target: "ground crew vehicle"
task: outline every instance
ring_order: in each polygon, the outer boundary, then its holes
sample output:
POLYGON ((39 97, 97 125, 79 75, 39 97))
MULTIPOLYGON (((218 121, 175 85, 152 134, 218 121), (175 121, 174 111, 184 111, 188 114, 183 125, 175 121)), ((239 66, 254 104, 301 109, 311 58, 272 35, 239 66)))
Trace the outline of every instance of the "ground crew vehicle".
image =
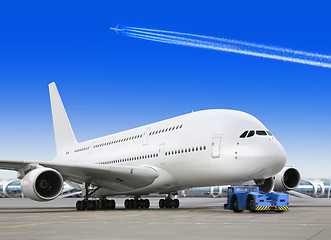
POLYGON ((259 193, 259 187, 253 186, 232 186, 228 188, 227 204, 224 204, 224 209, 229 209, 235 212, 241 212, 244 210, 250 210, 251 212, 260 211, 272 211, 281 212, 285 211, 289 209, 289 198, 287 194, 283 193, 259 193))

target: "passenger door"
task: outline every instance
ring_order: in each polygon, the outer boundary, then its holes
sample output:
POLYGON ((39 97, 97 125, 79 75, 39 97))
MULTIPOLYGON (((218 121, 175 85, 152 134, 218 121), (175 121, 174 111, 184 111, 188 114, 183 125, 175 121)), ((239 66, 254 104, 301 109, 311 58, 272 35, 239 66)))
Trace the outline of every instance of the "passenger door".
POLYGON ((221 153, 220 150, 221 152, 221 136, 216 136, 218 137, 213 137, 212 139, 211 154, 213 158, 219 158, 221 153))
POLYGON ((159 154, 158 158, 159 158, 160 165, 165 165, 165 151, 164 153, 165 149, 165 143, 163 143, 159 145, 159 154))

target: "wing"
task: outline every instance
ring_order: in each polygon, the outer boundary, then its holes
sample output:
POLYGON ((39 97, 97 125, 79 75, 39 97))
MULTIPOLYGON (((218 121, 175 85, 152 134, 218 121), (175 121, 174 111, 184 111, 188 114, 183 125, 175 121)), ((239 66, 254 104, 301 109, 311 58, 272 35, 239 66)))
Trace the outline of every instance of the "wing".
POLYGON ((63 177, 66 180, 78 183, 88 182, 100 187, 108 189, 117 192, 124 192, 144 187, 153 183, 155 179, 159 176, 158 172, 151 167, 147 166, 123 166, 119 165, 113 166, 97 164, 73 163, 46 161, 36 161, 14 160, 0 160, 0 169, 10 170, 14 170, 22 173, 31 166, 38 165, 54 169, 58 171, 63 177))

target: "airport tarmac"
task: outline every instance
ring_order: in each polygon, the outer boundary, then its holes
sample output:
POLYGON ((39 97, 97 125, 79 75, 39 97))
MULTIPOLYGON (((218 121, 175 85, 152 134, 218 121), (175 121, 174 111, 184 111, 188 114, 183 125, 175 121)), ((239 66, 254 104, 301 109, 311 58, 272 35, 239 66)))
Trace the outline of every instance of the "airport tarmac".
POLYGON ((255 239, 278 239, 323 240, 331 238, 331 199, 297 199, 292 197, 290 211, 281 213, 268 212, 262 213, 252 213, 248 212, 238 213, 223 209, 226 198, 180 198, 181 205, 179 209, 158 209, 158 198, 151 198, 151 208, 147 210, 128 210, 123 207, 124 198, 115 199, 118 207, 114 210, 76 211, 74 207, 77 199, 59 199, 49 202, 36 202, 26 199, 0 199, 0 239, 124 239, 139 239, 144 240, 153 239, 233 239, 255 239))

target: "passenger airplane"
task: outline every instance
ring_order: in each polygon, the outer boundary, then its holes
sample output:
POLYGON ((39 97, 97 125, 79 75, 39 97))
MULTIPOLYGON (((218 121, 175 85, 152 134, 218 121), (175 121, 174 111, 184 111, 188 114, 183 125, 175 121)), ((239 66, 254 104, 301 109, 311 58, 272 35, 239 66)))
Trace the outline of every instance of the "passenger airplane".
POLYGON ((117 195, 126 195, 134 198, 125 200, 125 208, 149 208, 150 204, 149 200, 140 198, 153 193, 167 194, 165 199, 159 201, 159 208, 179 208, 179 199, 173 199, 174 192, 192 187, 238 184, 249 181, 253 181, 266 191, 294 189, 298 184, 300 179, 300 173, 293 167, 284 167, 286 162, 286 154, 282 146, 261 122, 251 115, 243 112, 231 110, 208 110, 195 112, 88 141, 77 143, 55 83, 50 83, 49 88, 57 155, 52 161, 0 160, 0 168, 17 171, 21 183, 23 195, 37 201, 48 201, 57 198, 61 193, 64 181, 75 188, 83 190, 84 200, 77 201, 76 206, 77 210, 115 209, 115 201, 106 197, 117 195))

